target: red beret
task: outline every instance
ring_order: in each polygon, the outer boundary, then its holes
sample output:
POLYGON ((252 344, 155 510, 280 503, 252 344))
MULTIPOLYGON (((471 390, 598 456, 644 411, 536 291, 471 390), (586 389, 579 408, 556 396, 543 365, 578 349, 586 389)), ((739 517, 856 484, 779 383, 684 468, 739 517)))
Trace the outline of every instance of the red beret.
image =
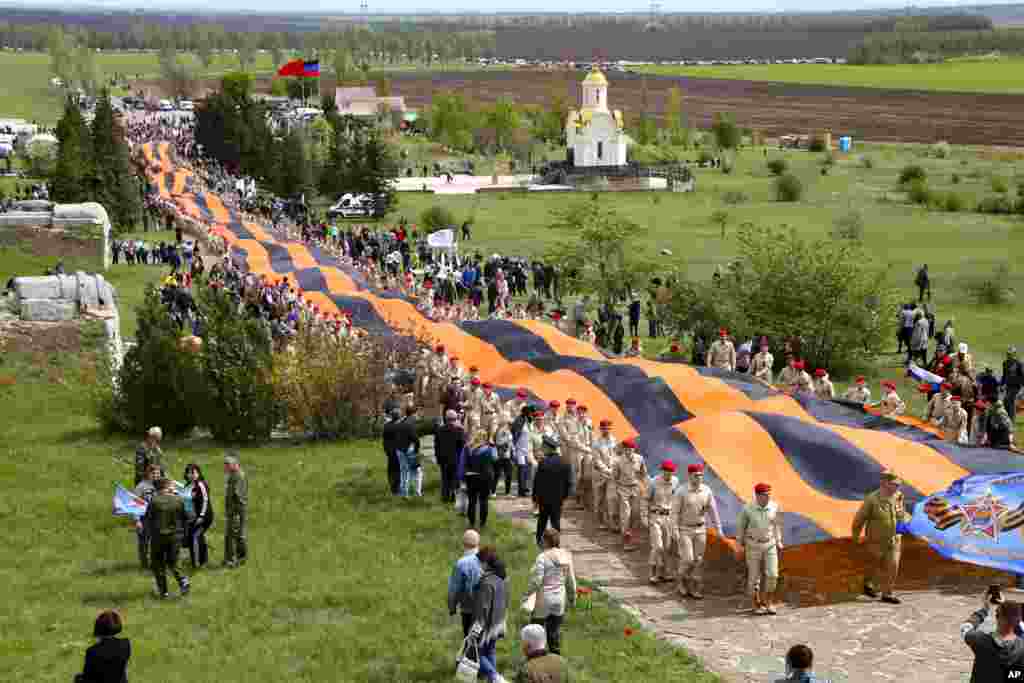
POLYGON ((674 353, 679 352, 680 348, 679 344, 678 344, 673 343, 670 347, 670 351, 674 353))
POLYGON ((559 401, 555 400, 554 400, 549 403, 549 408, 557 408, 561 405, 559 401))
POLYGON ((600 421, 599 426, 602 428, 611 427, 612 425, 612 421, 607 419, 604 419, 600 421))
POLYGON ((951 400, 955 401, 959 401, 961 400, 961 396, 959 393, 955 393, 951 395, 951 400))
POLYGON ((470 372, 479 372, 479 368, 478 367, 474 365, 469 368, 470 372))
POLYGON ((627 439, 622 442, 622 445, 630 449, 636 450, 637 446, 635 438, 631 438, 627 439))
POLYGON ((688 473, 704 473, 704 466, 699 463, 696 463, 688 465, 687 470, 688 473))
POLYGON ((674 462, 670 460, 664 460, 661 465, 661 470, 669 472, 676 472, 677 468, 674 462))
POLYGON ((444 352, 445 349, 444 345, 437 345, 435 348, 435 352, 440 353, 444 352))
POLYGON ((573 398, 568 398, 566 402, 566 405, 576 405, 576 400, 573 398))
POLYGON ((488 382, 483 384, 483 388, 488 389, 492 389, 493 387, 494 386, 490 383, 488 382))
POLYGON ((924 393, 928 393, 932 391, 932 385, 927 383, 921 383, 918 388, 919 392, 924 393))
POLYGON ((826 370, 822 368, 817 368, 815 371, 815 376, 822 377, 826 375, 826 370))
POLYGON ((525 389, 519 388, 516 393, 517 398, 527 398, 528 394, 525 389))
POLYGON ((543 418, 546 414, 542 411, 533 411, 532 417, 537 418, 543 418))
POLYGON ((940 388, 943 389, 952 389, 952 385, 951 384, 947 382, 943 382, 940 388))
POLYGON ((754 489, 755 493, 759 494, 770 493, 772 489, 770 485, 765 483, 758 483, 754 489))
POLYGON ((458 356, 451 356, 450 358, 450 362, 454 364, 456 362, 459 360, 458 356))
POLYGON ((890 380, 885 380, 881 381, 881 386, 893 388, 897 387, 896 386, 896 384, 890 380))
POLYGON ((803 360, 798 360, 794 362, 794 367, 797 369, 802 369, 806 366, 803 360))
POLYGON ((725 328, 720 328, 719 333, 720 336, 727 336, 728 332, 729 331, 725 328))
POLYGON ((985 401, 980 399, 976 401, 975 406, 978 408, 987 408, 989 404, 985 401))
POLYGON ((942 360, 943 364, 951 364, 952 362, 952 357, 948 355, 945 355, 942 360))
POLYGON ((862 384, 866 381, 864 376, 857 376, 855 380, 856 384, 862 384))
POLYGON ((428 280, 424 283, 424 287, 428 289, 432 289, 432 282, 428 280))

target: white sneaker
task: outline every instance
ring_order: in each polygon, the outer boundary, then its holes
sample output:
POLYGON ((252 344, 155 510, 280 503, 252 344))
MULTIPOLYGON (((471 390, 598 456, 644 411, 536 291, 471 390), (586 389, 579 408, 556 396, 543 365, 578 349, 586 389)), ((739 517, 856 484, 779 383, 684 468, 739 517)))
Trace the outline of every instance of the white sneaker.
POLYGON ((505 679, 499 672, 494 679, 492 679, 491 683, 508 683, 507 679, 505 679))

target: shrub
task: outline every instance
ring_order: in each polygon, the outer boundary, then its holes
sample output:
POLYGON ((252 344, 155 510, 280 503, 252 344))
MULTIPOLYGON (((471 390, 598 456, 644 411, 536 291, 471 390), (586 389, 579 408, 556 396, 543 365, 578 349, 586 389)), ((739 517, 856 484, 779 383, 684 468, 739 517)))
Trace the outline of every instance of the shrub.
POLYGON ((1006 180, 998 176, 993 176, 990 182, 992 191, 1001 194, 1006 194, 1009 189, 1006 180))
POLYGON ((931 153, 935 158, 944 159, 948 158, 951 154, 951 147, 949 143, 945 141, 941 141, 931 146, 931 153))
POLYGON ((864 234, 864 221, 861 213, 856 210, 850 210, 849 212, 835 220, 833 230, 833 236, 838 239, 845 239, 855 241, 862 241, 864 234))
POLYGON ((953 173, 951 178, 951 182, 954 184, 958 184, 962 181, 958 173, 953 173))
POLYGON ((143 302, 138 306, 136 343, 125 355, 119 368, 103 368, 107 372, 100 372, 92 396, 94 413, 103 428, 111 432, 120 431, 138 434, 157 424, 169 435, 182 435, 201 424, 207 400, 199 355, 182 349, 179 342, 183 334, 160 299, 159 291, 150 284, 146 290, 143 302))
POLYGON ((722 201, 729 205, 736 205, 748 202, 750 200, 750 196, 742 191, 731 190, 726 192, 722 196, 722 201))
POLYGON ((829 173, 829 166, 823 166, 820 171, 821 176, 827 176, 829 173))
POLYGON ((924 168, 920 165, 912 164, 904 167, 901 172, 899 178, 900 185, 916 181, 925 181, 927 178, 927 174, 924 168))
POLYGON ((1010 269, 1008 264, 1002 262, 989 274, 974 275, 966 278, 963 285, 969 295, 976 303, 984 305, 1001 305, 1007 303, 1013 295, 1008 285, 1010 278, 1010 269))
POLYGON ((811 152, 822 152, 826 150, 825 141, 823 137, 819 135, 814 135, 810 140, 808 146, 808 150, 811 152))
POLYGON ((788 164, 787 160, 780 158, 776 159, 773 159, 767 162, 766 166, 771 173, 776 176, 780 176, 788 170, 788 164))
POLYGON ((434 205, 423 211, 420 216, 420 223, 423 228, 429 232, 447 228, 455 224, 455 218, 451 211, 442 206, 434 205))
POLYGON ((908 189, 908 198, 912 203, 920 205, 926 205, 930 203, 932 199, 932 194, 925 181, 920 179, 917 179, 910 182, 908 189))
POLYGON ((714 159, 714 157, 708 150, 702 149, 699 153, 697 163, 700 164, 704 164, 711 163, 714 159))
POLYGON ((1000 215, 1013 213, 1014 209, 1013 202, 1005 195, 997 195, 984 198, 977 205, 976 210, 980 213, 1000 215))
POLYGON ((833 153, 829 150, 824 153, 822 157, 822 164, 825 166, 833 166, 835 163, 835 157, 833 153))
POLYGON ((945 211, 952 212, 959 212, 964 210, 966 204, 963 198, 959 195, 950 191, 944 197, 943 207, 945 211))
POLYGON ((861 156, 861 164, 863 168, 868 169, 872 169, 874 166, 874 162, 872 157, 868 156, 861 156))
POLYGON ((802 198, 804 189, 802 181, 796 176, 790 173, 786 173, 776 179, 775 184, 776 197, 778 201, 794 202, 798 201, 802 198))

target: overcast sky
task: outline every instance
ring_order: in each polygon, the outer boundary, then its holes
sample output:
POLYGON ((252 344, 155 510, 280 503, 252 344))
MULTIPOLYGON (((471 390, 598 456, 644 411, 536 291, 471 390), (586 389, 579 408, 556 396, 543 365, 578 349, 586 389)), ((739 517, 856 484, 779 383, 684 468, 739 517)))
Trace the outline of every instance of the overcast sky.
MULTIPOLYGON (((60 3, 53 0, 22 0, 16 3, 4 0, 0 5, 27 7, 72 7, 85 6, 156 11, 242 11, 281 14, 286 13, 320 14, 333 13, 358 13, 360 0, 329 0, 323 3, 312 0, 284 4, 277 0, 219 0, 211 5, 197 0, 154 0, 144 4, 136 0, 94 0, 87 2, 60 3)), ((909 2, 858 0, 720 0, 694 4, 665 0, 660 4, 663 12, 761 12, 857 10, 905 7, 909 2)), ((651 0, 564 0, 554 3, 537 0, 493 0, 486 5, 486 12, 547 12, 556 11, 577 12, 592 11, 611 12, 648 11, 651 0)), ((469 0, 367 0, 370 13, 481 11, 480 5, 469 0)), ((973 4, 951 0, 927 0, 913 3, 918 6, 969 6, 973 4)), ((984 4, 1018 4, 1021 0, 993 1, 984 4)))

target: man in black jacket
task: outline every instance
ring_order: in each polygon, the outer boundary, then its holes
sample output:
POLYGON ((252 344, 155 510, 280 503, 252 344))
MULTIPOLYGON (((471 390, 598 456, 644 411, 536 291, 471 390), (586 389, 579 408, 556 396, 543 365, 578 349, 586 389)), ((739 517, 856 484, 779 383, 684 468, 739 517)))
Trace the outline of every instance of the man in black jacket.
POLYGON ((459 423, 457 411, 447 410, 445 414, 445 423, 436 429, 434 440, 434 452, 439 465, 441 482, 441 499, 443 503, 454 503, 457 485, 456 478, 456 469, 459 455, 464 447, 466 440, 465 431, 459 423))
POLYGON ((398 455, 400 466, 400 495, 408 496, 415 492, 418 495, 422 495, 422 469, 419 464, 420 442, 418 430, 417 409, 416 405, 407 405, 405 409, 405 417, 395 426, 393 447, 398 455))
POLYGON ((1016 399, 1024 383, 1024 365, 1018 360, 1016 347, 1012 346, 1007 349, 1007 359, 1003 362, 1002 376, 1000 382, 1004 389, 1004 405, 1011 421, 1015 420, 1016 399))
POLYGON ((536 530, 536 539, 538 547, 542 547, 542 538, 549 521, 552 527, 559 531, 563 501, 570 495, 573 479, 571 466, 561 459, 559 453, 560 442, 557 437, 545 435, 543 439, 544 460, 539 464, 534 480, 533 501, 540 507, 536 530))
POLYGON ((984 606, 970 617, 968 621, 961 626, 961 632, 966 643, 975 654, 970 683, 984 683, 1017 680, 1024 680, 1024 641, 1020 638, 1018 630, 1022 615, 1021 603, 1012 602, 1001 602, 1001 598, 995 597, 987 593, 984 600, 984 606), (996 633, 990 633, 980 628, 994 606, 996 609, 996 633))
POLYGON ((396 411, 387 415, 388 422, 382 426, 382 443, 387 459, 387 473, 390 492, 394 495, 399 495, 400 475, 399 457, 395 448, 396 434, 400 422, 399 415, 396 411))

